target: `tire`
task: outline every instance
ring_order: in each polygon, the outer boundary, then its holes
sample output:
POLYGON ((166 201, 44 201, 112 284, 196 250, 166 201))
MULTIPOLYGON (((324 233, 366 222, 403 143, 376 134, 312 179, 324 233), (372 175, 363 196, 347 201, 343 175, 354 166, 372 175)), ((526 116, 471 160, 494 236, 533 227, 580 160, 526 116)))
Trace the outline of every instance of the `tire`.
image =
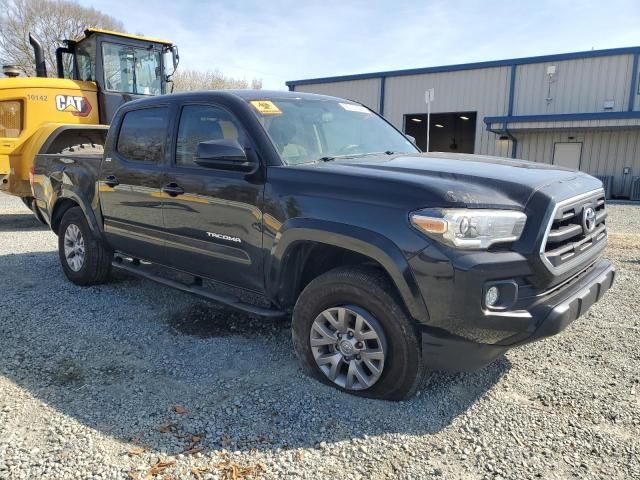
POLYGON ((110 274, 113 251, 107 248, 92 232, 80 207, 73 207, 65 212, 59 226, 58 235, 58 248, 60 261, 65 274, 69 280, 77 285, 86 286, 103 283, 110 274), (64 246, 71 248, 75 244, 75 253, 68 256, 64 246), (77 242, 69 242, 76 236, 77 242), (82 257, 81 261, 73 260, 82 257), (82 250, 82 255, 78 254, 82 250))
MULTIPOLYGON (((384 274, 376 270, 362 267, 339 267, 324 274, 311 281, 300 295, 294 308, 292 323, 292 334, 295 351, 303 366, 303 370, 310 376, 347 393, 372 398, 388 400, 404 400, 413 396, 420 385, 424 372, 419 339, 416 329, 402 307, 393 287, 384 274), (358 335, 357 326, 348 333, 356 338, 372 337, 371 330, 375 334, 382 330, 379 340, 357 342, 355 347, 365 347, 359 352, 363 355, 350 356, 354 347, 349 347, 346 357, 342 344, 344 339, 353 340, 342 333, 338 344, 317 347, 318 343, 333 341, 339 331, 336 327, 335 337, 319 333, 317 320, 323 324, 326 311, 334 321, 343 308, 345 312, 346 324, 357 325, 357 316, 361 316, 360 324, 366 323, 370 328, 364 335, 358 335), (372 352, 384 351, 382 365, 378 360, 377 370, 381 372, 374 383, 360 382, 348 386, 351 364, 355 359, 358 368, 371 378, 375 377, 376 368, 363 367, 367 348, 372 352), (331 362, 320 367, 315 357, 335 359, 337 354, 342 356, 342 362, 331 362), (348 372, 333 379, 329 378, 334 363, 341 364, 334 371, 348 372)), ((332 320, 324 325, 325 333, 332 328, 332 320)))
POLYGON ((80 144, 72 145, 62 148, 59 153, 64 154, 68 154, 77 153, 89 155, 92 154, 104 154, 104 149, 103 145, 96 144, 92 143, 86 143, 84 144, 80 144))

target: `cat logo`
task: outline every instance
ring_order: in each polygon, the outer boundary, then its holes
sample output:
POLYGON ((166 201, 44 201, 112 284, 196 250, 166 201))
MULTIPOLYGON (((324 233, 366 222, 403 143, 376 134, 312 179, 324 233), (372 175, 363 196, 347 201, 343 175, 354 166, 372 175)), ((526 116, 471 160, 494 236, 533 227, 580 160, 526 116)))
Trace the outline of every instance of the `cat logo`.
POLYGON ((69 112, 76 116, 84 117, 88 116, 92 109, 92 106, 86 97, 65 95, 57 95, 55 98, 56 108, 58 111, 65 112, 69 112))

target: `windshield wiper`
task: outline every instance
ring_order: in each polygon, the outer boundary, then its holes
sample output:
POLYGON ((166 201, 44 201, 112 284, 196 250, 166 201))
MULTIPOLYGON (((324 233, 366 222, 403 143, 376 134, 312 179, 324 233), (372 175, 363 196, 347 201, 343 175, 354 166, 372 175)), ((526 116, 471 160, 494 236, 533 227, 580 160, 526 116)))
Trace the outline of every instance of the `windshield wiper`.
POLYGON ((396 153, 396 152, 388 150, 383 152, 373 152, 353 154, 343 155, 326 156, 322 157, 317 160, 318 161, 326 162, 333 161, 339 158, 342 159, 350 159, 359 158, 367 156, 386 154, 387 155, 392 155, 396 153))

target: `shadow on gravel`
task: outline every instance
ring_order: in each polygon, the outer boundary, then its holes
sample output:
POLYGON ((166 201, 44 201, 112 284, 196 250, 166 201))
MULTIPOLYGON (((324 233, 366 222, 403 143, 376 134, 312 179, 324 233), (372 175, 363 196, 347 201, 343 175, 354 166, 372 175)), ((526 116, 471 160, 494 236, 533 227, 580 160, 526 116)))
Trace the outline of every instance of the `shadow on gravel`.
POLYGON ((512 365, 504 357, 479 372, 453 375, 432 373, 415 399, 397 403, 370 400, 343 394, 303 375, 294 356, 287 322, 261 320, 146 281, 119 275, 114 283, 80 289, 65 280, 58 264, 56 251, 0 256, 0 312, 0 373, 65 416, 121 441, 136 443, 153 452, 176 454, 195 451, 238 450, 308 447, 368 436, 407 434, 426 436, 439 432, 466 411, 500 380, 512 365), (37 295, 23 285, 37 285, 37 295))
POLYGON ((266 321, 258 317, 254 317, 242 312, 212 303, 199 302, 190 306, 184 311, 177 311, 170 316, 168 323, 174 333, 196 336, 202 338, 237 336, 252 338, 268 335, 273 336, 284 330, 288 330, 291 322, 286 320, 266 321))
POLYGON ((40 230, 47 230, 48 226, 42 224, 35 218, 33 214, 27 213, 23 214, 6 214, 0 215, 0 232, 40 230))
POLYGON ((619 260, 623 263, 634 264, 640 264, 640 259, 633 259, 629 260, 619 260))

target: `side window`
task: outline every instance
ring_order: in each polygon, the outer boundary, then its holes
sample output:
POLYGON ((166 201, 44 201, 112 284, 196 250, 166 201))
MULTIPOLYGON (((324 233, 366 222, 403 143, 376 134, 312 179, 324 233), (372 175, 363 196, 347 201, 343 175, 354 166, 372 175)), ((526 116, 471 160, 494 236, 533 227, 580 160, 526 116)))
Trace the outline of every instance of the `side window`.
POLYGON ((102 45, 103 60, 104 80, 106 90, 130 93, 135 93, 134 76, 134 58, 132 50, 127 47, 106 43, 102 45))
POLYGON ((242 131, 240 127, 230 114, 221 108, 205 105, 187 105, 182 108, 179 124, 176 146, 175 165, 188 166, 197 166, 193 161, 198 144, 205 141, 228 139, 238 140, 242 144, 242 131))
POLYGON ((161 162, 163 157, 165 143, 167 136, 168 107, 155 107, 138 110, 134 110, 126 113, 123 119, 119 134, 116 150, 126 159, 134 161, 161 162))

